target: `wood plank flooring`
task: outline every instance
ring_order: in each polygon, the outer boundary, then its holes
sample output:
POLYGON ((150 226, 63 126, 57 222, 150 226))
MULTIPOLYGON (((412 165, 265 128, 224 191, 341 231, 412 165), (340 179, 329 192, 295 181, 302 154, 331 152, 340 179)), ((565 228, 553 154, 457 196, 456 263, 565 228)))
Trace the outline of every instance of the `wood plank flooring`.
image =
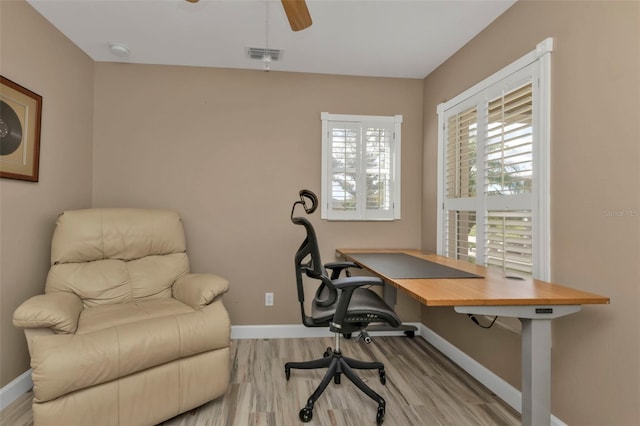
MULTIPOLYGON (((376 360, 384 363, 387 377, 386 386, 380 383, 377 371, 358 370, 359 376, 386 400, 385 426, 436 425, 474 426, 520 425, 520 415, 505 404, 478 382, 451 362, 421 338, 393 337, 375 337, 372 344, 359 343, 354 339, 341 341, 344 356, 365 360, 376 360)), ((283 365, 288 361, 303 361, 321 357, 327 347, 333 347, 333 338, 311 338, 307 339, 234 340, 232 344, 232 374, 230 386, 223 397, 164 422, 161 426, 284 426, 305 424, 298 419, 299 411, 321 380, 325 370, 292 370, 290 380, 286 382, 283 365)), ((343 377, 340 386, 331 382, 314 407, 313 418, 307 425, 353 426, 375 425, 377 404, 343 377)), ((32 393, 27 393, 0 413, 0 424, 8 426, 32 426, 31 403, 32 393)))

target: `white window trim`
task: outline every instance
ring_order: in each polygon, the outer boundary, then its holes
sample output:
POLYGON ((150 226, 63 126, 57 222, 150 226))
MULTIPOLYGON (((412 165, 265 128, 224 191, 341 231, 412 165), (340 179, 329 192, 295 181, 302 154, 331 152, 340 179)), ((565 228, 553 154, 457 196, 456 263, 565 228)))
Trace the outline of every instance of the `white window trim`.
POLYGON ((534 146, 539 160, 535 166, 533 185, 539 189, 533 193, 535 214, 533 224, 538 231, 533 236, 535 246, 543 248, 537 251, 534 258, 535 278, 547 281, 551 280, 550 255, 550 196, 542 197, 538 194, 550 194, 550 117, 551 61, 550 54, 553 50, 553 38, 548 38, 537 44, 535 49, 509 65, 450 100, 437 106, 438 122, 437 200, 437 253, 444 256, 444 238, 443 234, 444 214, 444 158, 445 136, 443 130, 445 126, 445 111, 455 106, 469 101, 472 97, 534 63, 538 62, 538 90, 539 98, 533 107, 537 109, 538 122, 533 131, 539 135, 537 142, 534 146))
POLYGON ((322 141, 321 190, 321 218, 333 221, 388 221, 399 220, 401 217, 401 126, 403 119, 403 115, 385 116, 357 115, 341 114, 333 114, 326 112, 321 112, 322 128, 322 141), (392 166, 394 171, 393 196, 393 214, 388 217, 371 217, 367 218, 357 217, 329 217, 329 201, 331 197, 330 191, 331 185, 328 169, 325 162, 329 161, 330 154, 327 141, 328 125, 330 121, 391 123, 394 125, 394 150, 392 154, 392 166))

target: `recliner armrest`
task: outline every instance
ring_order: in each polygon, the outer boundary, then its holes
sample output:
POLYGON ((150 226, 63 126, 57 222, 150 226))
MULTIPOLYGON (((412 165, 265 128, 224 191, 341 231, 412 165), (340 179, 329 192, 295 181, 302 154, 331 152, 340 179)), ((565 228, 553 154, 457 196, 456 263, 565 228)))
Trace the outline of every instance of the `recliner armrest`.
POLYGON ((357 287, 373 285, 379 286, 383 286, 383 282, 379 277, 361 276, 357 276, 353 277, 347 277, 334 280, 332 282, 335 287, 339 289, 353 288, 357 287))
POLYGON ((83 307, 82 301, 76 294, 68 292, 54 292, 35 296, 22 303, 14 312, 13 321, 14 326, 24 328, 49 328, 58 333, 75 333, 78 325, 78 320, 83 307))
POLYGON ((210 304, 216 297, 228 291, 229 287, 229 282, 225 279, 219 276, 212 274, 187 274, 176 281, 173 286, 172 290, 172 294, 174 298, 196 309, 198 309, 210 304))

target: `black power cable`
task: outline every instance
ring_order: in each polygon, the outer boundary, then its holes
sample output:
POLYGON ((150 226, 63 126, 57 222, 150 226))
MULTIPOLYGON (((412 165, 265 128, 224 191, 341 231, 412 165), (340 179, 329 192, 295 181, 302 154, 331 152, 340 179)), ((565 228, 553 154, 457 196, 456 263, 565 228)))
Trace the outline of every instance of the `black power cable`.
POLYGON ((488 329, 492 327, 496 321, 498 317, 499 316, 495 316, 489 325, 485 325, 481 324, 474 314, 467 314, 470 319, 477 325, 482 328, 488 329))

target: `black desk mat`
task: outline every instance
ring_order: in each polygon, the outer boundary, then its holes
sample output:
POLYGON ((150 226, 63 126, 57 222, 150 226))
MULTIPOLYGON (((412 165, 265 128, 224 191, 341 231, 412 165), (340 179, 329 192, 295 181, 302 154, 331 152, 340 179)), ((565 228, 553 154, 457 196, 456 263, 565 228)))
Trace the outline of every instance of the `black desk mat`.
POLYGON ((446 266, 403 253, 349 253, 348 256, 376 271, 385 276, 396 279, 445 278, 484 278, 478 275, 446 266))

